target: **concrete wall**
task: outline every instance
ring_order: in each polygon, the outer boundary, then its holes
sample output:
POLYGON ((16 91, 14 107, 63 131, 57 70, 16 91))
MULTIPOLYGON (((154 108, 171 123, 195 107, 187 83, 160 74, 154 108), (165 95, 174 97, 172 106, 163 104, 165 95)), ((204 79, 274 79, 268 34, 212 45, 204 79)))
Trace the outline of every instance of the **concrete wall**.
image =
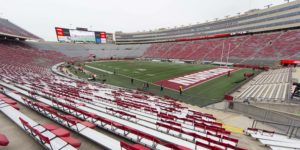
POLYGON ((294 104, 279 104, 263 103, 255 103, 251 104, 257 107, 265 109, 272 110, 285 113, 297 115, 300 117, 300 105, 294 104))

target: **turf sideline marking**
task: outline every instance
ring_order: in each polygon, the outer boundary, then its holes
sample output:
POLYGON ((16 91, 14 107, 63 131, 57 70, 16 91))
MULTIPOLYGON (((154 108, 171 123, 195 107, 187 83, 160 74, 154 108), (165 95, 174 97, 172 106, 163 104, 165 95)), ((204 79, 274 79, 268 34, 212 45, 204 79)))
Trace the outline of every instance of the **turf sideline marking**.
POLYGON ((96 70, 110 74, 113 74, 113 72, 112 72, 98 68, 87 65, 86 66, 86 67, 96 70))
MULTIPOLYGON (((98 68, 86 65, 86 67, 96 70, 107 73, 112 75, 114 73, 112 72, 98 68)), ((133 79, 138 81, 145 82, 145 83, 149 81, 147 81, 135 78, 122 74, 118 73, 117 75, 118 75, 129 78, 129 79, 133 78, 133 79)), ((155 84, 154 84, 152 85, 157 85, 155 84)), ((149 84, 151 84, 150 82, 149 84)))

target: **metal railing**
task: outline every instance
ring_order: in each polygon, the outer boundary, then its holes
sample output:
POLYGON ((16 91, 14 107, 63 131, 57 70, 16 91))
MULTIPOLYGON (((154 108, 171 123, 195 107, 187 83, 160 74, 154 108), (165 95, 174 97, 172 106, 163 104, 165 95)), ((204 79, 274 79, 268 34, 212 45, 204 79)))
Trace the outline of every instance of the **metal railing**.
POLYGON ((286 128, 286 130, 285 131, 279 130, 278 132, 274 131, 278 134, 281 134, 286 136, 290 138, 294 138, 292 137, 299 138, 300 136, 300 129, 299 131, 300 126, 293 125, 293 123, 289 124, 284 124, 276 122, 269 121, 263 120, 258 120, 254 119, 252 124, 252 128, 259 128, 260 123, 261 124, 264 125, 268 125, 276 128, 277 127, 286 128))
MULTIPOLYGON (((251 105, 239 102, 234 102, 233 105, 232 109, 235 111, 242 113, 247 116, 250 117, 260 123, 267 124, 267 123, 281 133, 291 133, 290 135, 292 135, 295 137, 300 137, 300 133, 298 128, 300 127, 300 117, 293 115, 291 115, 284 113, 272 110, 269 110, 251 105)), ((285 135, 289 135, 290 134, 287 134, 285 135)))

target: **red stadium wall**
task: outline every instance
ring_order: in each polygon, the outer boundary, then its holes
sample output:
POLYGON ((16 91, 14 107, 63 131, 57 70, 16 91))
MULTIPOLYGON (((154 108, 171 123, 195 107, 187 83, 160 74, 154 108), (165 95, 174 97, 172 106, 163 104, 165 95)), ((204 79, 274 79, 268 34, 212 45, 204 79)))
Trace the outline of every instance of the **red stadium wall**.
POLYGON ((177 38, 176 41, 187 41, 194 40, 207 39, 216 38, 229 37, 232 35, 228 33, 224 33, 226 34, 218 34, 203 36, 190 37, 186 38, 177 38))
POLYGON ((300 64, 300 60, 282 60, 279 62, 283 65, 299 65, 300 64))

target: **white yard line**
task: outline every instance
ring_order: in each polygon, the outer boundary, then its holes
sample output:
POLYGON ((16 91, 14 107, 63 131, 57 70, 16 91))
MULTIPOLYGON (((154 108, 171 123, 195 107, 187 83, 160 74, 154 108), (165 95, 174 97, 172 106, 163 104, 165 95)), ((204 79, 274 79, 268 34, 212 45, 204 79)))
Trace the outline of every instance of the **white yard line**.
POLYGON ((105 70, 94 67, 87 65, 86 66, 86 67, 96 70, 110 74, 112 74, 114 73, 106 70, 105 70))

